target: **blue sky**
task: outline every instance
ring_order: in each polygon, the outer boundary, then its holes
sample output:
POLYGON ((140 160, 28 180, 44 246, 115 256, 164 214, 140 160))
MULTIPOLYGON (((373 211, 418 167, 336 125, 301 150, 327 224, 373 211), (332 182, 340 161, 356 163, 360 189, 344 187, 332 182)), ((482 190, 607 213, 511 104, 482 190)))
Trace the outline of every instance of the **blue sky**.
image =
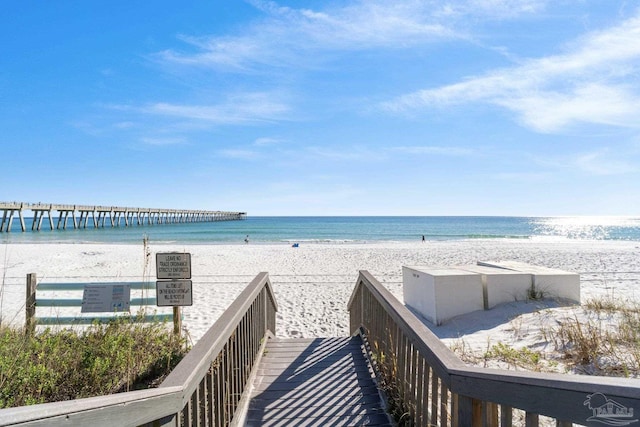
POLYGON ((1 201, 44 202, 244 211, 251 215, 640 215, 640 3, 627 1, 499 0, 435 1, 200 1, 196 2, 115 0, 107 1, 4 1, 0 17, 0 97, 1 201))

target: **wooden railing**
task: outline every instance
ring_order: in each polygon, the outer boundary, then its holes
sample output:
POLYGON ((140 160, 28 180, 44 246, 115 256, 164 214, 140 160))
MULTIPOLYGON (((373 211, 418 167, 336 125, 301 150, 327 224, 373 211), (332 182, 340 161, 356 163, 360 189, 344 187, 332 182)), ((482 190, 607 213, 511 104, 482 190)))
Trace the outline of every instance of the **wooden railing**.
POLYGON ((571 426, 573 422, 582 425, 624 425, 612 423, 638 420, 640 416, 640 380, 632 379, 539 373, 468 367, 431 332, 427 327, 368 272, 361 271, 349 303, 351 331, 362 335, 367 344, 370 356, 388 398, 395 405, 400 425, 431 426, 510 426, 514 425, 539 426, 543 416, 557 426, 571 426), (608 407, 596 407, 604 397, 608 407), (618 416, 606 418, 610 411, 618 412, 618 416))
POLYGON ((236 415, 240 413, 248 398, 242 394, 250 380, 253 369, 262 352, 266 339, 275 329, 275 316, 277 306, 267 273, 260 273, 245 289, 206 333, 158 388, 83 399, 0 410, 0 426, 11 426, 26 425, 37 427, 62 426, 88 426, 95 427, 122 426, 223 426, 238 422, 236 415))

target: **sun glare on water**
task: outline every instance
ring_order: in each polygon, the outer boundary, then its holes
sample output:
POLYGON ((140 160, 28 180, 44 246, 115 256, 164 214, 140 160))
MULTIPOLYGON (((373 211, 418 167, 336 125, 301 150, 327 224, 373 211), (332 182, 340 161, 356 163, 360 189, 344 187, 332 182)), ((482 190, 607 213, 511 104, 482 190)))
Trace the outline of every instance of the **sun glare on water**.
POLYGON ((570 217, 557 217, 543 218, 536 221, 536 234, 543 236, 556 237, 571 239, 598 240, 611 239, 628 239, 634 230, 640 233, 640 217, 604 216, 572 216, 570 217))

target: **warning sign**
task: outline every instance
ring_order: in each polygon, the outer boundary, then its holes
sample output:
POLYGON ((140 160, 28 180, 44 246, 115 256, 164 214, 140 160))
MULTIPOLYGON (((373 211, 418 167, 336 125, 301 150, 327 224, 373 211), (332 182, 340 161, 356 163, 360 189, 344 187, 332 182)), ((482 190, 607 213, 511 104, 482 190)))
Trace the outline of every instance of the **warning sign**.
POLYGON ((191 253, 157 253, 156 257, 157 279, 191 279, 191 253))
POLYGON ((192 306, 192 280, 172 280, 170 281, 156 281, 156 290, 157 306, 192 306))

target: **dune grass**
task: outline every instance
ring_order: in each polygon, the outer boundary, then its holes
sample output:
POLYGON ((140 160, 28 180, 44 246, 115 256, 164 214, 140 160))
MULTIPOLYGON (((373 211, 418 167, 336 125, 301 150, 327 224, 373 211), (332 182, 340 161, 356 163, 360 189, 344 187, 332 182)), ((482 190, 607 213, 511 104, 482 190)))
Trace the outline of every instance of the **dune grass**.
POLYGON ((0 408, 19 406, 102 395, 156 386, 173 369, 186 353, 185 340, 173 335, 168 327, 161 323, 139 323, 132 317, 107 324, 94 324, 82 331, 68 329, 57 331, 47 329, 33 336, 20 329, 0 327, 0 408))
POLYGON ((587 301, 583 306, 585 312, 583 316, 567 317, 558 321, 558 326, 543 332, 555 346, 556 350, 560 352, 567 363, 576 369, 578 373, 612 376, 635 377, 640 376, 640 304, 626 301, 622 301, 607 297, 587 301))
POLYGON ((541 341, 550 344, 551 351, 543 351, 520 346, 514 346, 500 342, 487 345, 487 349, 482 353, 476 352, 461 338, 449 346, 462 360, 471 365, 484 366, 493 366, 497 363, 510 369, 519 369, 548 372, 571 371, 576 374, 625 377, 640 377, 640 303, 621 300, 606 296, 587 300, 569 316, 558 317, 553 324, 540 325, 539 333, 541 341))

